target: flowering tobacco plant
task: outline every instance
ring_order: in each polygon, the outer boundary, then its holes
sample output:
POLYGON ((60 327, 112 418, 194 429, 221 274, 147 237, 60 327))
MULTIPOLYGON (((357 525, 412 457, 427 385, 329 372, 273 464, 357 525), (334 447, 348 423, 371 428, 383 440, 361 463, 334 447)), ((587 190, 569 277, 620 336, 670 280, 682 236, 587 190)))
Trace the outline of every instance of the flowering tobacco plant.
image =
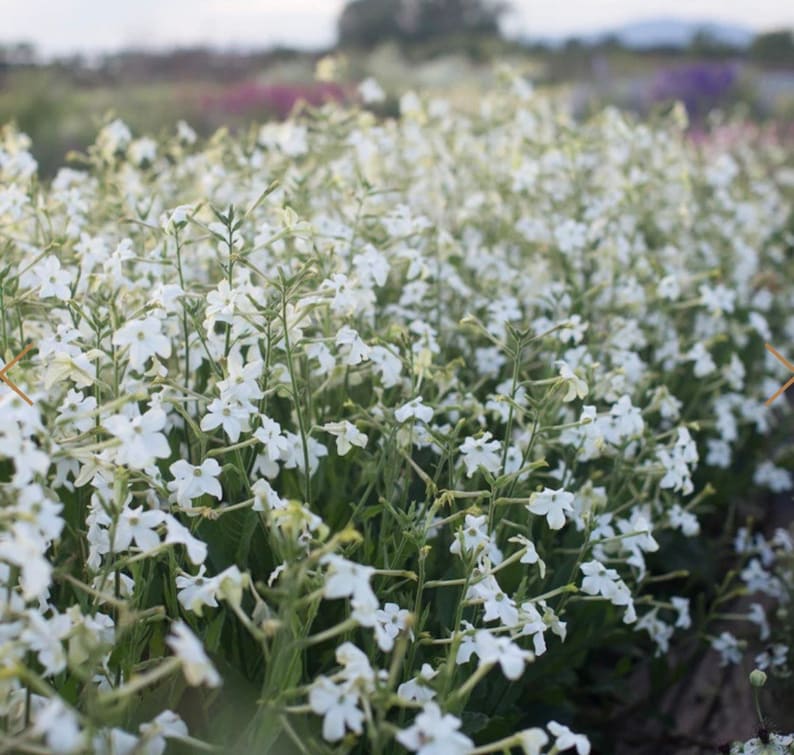
POLYGON ((785 284, 792 240, 785 193, 793 186, 779 151, 741 147, 706 156, 684 138, 678 111, 661 124, 634 123, 613 109, 579 125, 516 81, 484 98, 479 114, 462 115, 443 102, 405 95, 395 121, 331 104, 246 136, 217 135, 202 145, 185 123, 167 140, 136 139, 119 120, 105 126, 77 169, 63 168, 48 187, 39 183, 26 137, 6 127, 0 141, 0 342, 6 362, 28 341, 37 348, 14 372, 32 407, 0 384, 0 717, 6 752, 196 752, 213 744, 244 752, 588 753, 598 730, 584 703, 600 696, 588 671, 621 651, 629 665, 684 645, 732 663, 755 648, 771 674, 791 667, 790 650, 766 619, 769 606, 789 600, 792 539, 782 528, 769 539, 749 527, 730 533, 734 570, 718 585, 697 571, 717 568, 707 544, 731 505, 725 492, 791 488, 789 472, 771 456, 752 461, 779 410, 762 405, 782 374, 762 344, 794 340, 794 291, 785 284), (723 609, 736 591, 762 594, 747 617, 723 609))

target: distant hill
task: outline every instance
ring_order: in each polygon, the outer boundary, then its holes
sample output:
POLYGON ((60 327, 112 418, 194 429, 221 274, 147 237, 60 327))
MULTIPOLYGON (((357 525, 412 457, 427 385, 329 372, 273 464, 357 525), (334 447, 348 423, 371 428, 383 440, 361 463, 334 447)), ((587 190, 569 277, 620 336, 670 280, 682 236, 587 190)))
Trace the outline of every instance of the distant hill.
POLYGON ((704 21, 696 22, 677 19, 659 19, 632 23, 612 32, 624 46, 635 49, 665 46, 682 48, 688 46, 699 32, 705 32, 716 41, 731 46, 744 48, 750 45, 754 37, 754 32, 746 27, 722 23, 704 21))
POLYGON ((534 40, 555 46, 563 44, 567 38, 575 37, 586 44, 596 44, 610 37, 615 38, 626 48, 640 50, 658 47, 687 48, 699 32, 705 32, 716 41, 733 47, 746 48, 751 44, 755 35, 751 29, 742 26, 711 21, 695 21, 673 18, 659 18, 630 23, 618 28, 583 34, 566 35, 566 37, 553 37, 535 38, 534 40))

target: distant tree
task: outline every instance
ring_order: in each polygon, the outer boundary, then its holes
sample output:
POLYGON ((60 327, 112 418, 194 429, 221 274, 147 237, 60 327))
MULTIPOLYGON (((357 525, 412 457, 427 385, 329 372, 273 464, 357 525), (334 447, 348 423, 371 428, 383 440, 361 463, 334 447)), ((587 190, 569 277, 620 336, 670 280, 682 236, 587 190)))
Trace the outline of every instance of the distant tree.
POLYGON ((701 28, 696 31, 688 45, 689 51, 698 56, 719 58, 734 54, 740 53, 741 49, 716 36, 713 32, 706 28, 701 28))
POLYGON ((30 43, 22 42, 5 45, 0 45, 0 64, 8 67, 17 66, 31 66, 35 64, 36 60, 36 52, 35 47, 30 43))
POLYGON ((794 32, 787 30, 780 30, 756 35, 750 49, 750 57, 762 63, 794 67, 794 32))
POLYGON ((402 43, 422 42, 456 36, 496 36, 500 35, 499 20, 509 7, 503 0, 350 0, 345 7, 338 22, 339 39, 340 45, 370 48, 384 41, 396 41, 402 43))

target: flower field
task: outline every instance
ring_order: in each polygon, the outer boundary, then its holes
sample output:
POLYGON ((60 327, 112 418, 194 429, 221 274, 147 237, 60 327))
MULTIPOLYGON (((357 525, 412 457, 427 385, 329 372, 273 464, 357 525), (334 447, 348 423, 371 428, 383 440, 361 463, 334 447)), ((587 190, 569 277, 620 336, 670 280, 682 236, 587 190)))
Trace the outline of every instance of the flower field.
POLYGON ((165 140, 133 135, 121 120, 107 123, 88 152, 46 184, 39 181, 26 137, 7 127, 0 138, 0 344, 6 364, 29 343, 34 349, 7 373, 33 404, 0 383, 0 752, 113 753, 501 753, 614 752, 618 726, 648 676, 664 692, 700 659, 725 668, 748 661, 772 679, 785 679, 791 666, 792 532, 751 514, 791 487, 785 396, 764 405, 790 375, 764 344, 790 354, 794 325, 791 151, 773 141, 690 142, 680 107, 658 121, 637 121, 611 108, 582 123, 510 78, 471 114, 408 93, 395 120, 332 103, 236 136, 222 131, 203 143, 184 122, 165 140))

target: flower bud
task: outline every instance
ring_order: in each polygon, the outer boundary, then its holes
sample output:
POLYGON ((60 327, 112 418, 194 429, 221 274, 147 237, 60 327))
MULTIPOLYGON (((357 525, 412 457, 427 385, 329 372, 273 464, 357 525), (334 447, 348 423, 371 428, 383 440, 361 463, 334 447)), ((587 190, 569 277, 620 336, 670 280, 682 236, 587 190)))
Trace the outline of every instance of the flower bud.
POLYGON ((767 674, 763 671, 757 668, 749 674, 749 678, 750 684, 754 687, 759 688, 764 686, 767 680, 767 674))

